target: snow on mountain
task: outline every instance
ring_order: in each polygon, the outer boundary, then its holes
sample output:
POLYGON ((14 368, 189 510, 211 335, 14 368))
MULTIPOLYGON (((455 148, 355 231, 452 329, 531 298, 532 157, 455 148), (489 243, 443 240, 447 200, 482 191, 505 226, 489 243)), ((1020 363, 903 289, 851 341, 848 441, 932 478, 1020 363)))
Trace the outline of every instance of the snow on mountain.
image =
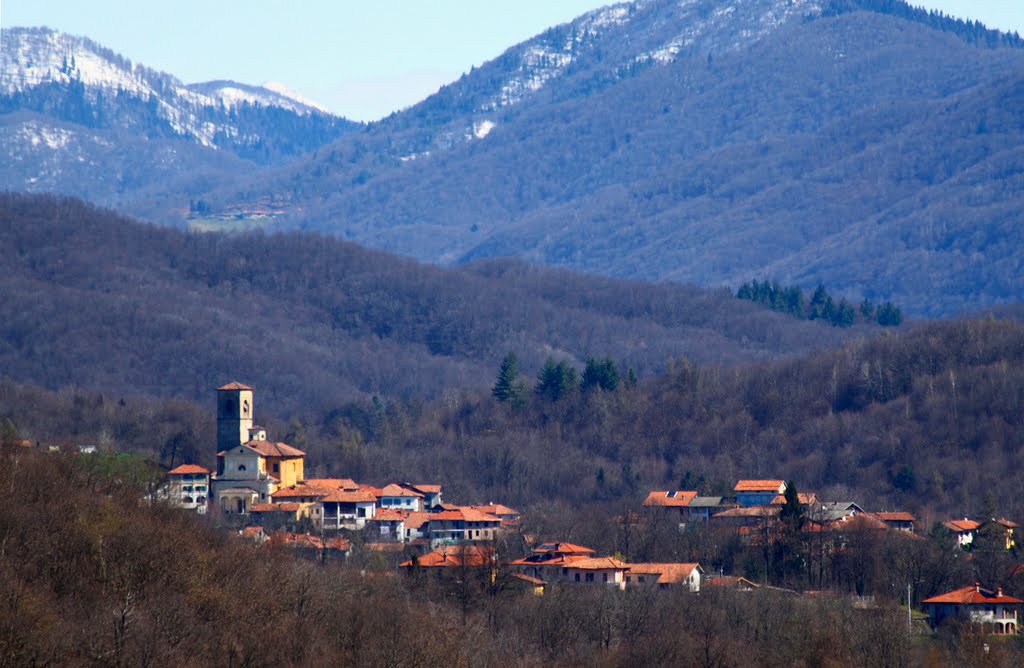
POLYGON ((225 123, 211 122, 204 108, 232 108, 242 103, 286 109, 299 114, 326 113, 322 107, 297 98, 278 85, 273 89, 221 81, 186 85, 173 76, 136 64, 86 38, 69 35, 42 28, 13 28, 3 30, 0 39, 4 47, 0 53, 0 94, 10 95, 48 84, 82 84, 88 99, 94 103, 99 95, 125 94, 157 105, 157 113, 176 133, 209 147, 216 147, 215 137, 219 132, 236 137, 238 129, 225 123))

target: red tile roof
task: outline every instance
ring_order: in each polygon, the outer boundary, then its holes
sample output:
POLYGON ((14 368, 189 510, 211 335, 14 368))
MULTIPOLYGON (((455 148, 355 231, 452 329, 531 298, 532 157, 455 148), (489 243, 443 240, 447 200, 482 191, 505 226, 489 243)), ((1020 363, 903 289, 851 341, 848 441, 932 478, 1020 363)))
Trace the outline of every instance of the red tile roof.
POLYGON ((913 522, 917 520, 911 513, 904 511, 894 511, 892 512, 880 512, 874 513, 878 518, 886 522, 913 522))
POLYGON ((422 498, 423 494, 399 485, 393 483, 387 485, 379 491, 381 492, 377 496, 401 497, 409 497, 422 498))
POLYGON ((250 441, 244 444, 254 450, 259 454, 266 457, 277 457, 290 458, 305 457, 304 452, 282 442, 260 441, 250 441))
MULTIPOLYGON (((467 566, 482 566, 492 562, 494 557, 494 549, 488 546, 464 545, 460 546, 447 546, 422 556, 416 561, 416 565, 429 568, 467 566)), ((398 566, 408 568, 414 566, 414 561, 409 559, 398 566)))
POLYGON ((611 557, 596 557, 592 558, 583 558, 574 560, 566 565, 570 568, 581 570, 627 570, 629 566, 618 560, 611 557))
POLYGON ((965 519, 963 520, 952 520, 943 523, 943 526, 953 531, 958 533, 976 530, 980 525, 980 523, 972 520, 965 519))
POLYGON ((359 490, 355 491, 345 490, 335 490, 319 500, 323 503, 375 503, 377 499, 373 494, 367 491, 359 490))
POLYGON ((461 507, 455 510, 446 510, 431 514, 429 519, 441 521, 447 520, 449 521, 486 522, 501 523, 501 519, 492 515, 480 511, 470 507, 461 507))
POLYGON ((426 512, 410 512, 406 518, 405 525, 407 529, 420 529, 425 523, 429 522, 433 514, 426 512))
POLYGON ((222 386, 217 388, 219 392, 220 391, 235 391, 240 390, 247 391, 251 391, 254 389, 236 381, 232 381, 222 386))
POLYGON ((374 517, 369 519, 368 521, 405 521, 407 514, 400 510, 385 508, 377 510, 374 517))
POLYGON ((185 464, 177 467, 168 472, 169 475, 194 474, 203 474, 207 475, 211 473, 210 471, 201 466, 190 464, 185 464))
POLYGON ((323 538, 309 534, 301 534, 282 532, 274 532, 270 537, 270 543, 273 545, 280 545, 292 548, 331 549, 337 549, 346 552, 351 549, 351 542, 344 538, 339 537, 331 538, 323 538))
POLYGON ((593 549, 586 547, 565 542, 556 542, 552 543, 542 543, 533 549, 533 553, 544 554, 583 555, 596 553, 593 549))
POLYGON ((780 493, 784 484, 784 480, 739 480, 734 488, 734 492, 771 492, 780 493))
POLYGON ((658 575, 657 584, 675 584, 687 581, 693 571, 701 567, 696 563, 639 563, 628 565, 630 575, 658 575))
POLYGON ((780 506, 752 506, 748 507, 742 507, 729 509, 713 514, 711 518, 761 517, 777 516, 780 512, 780 506))
POLYGON ((496 516, 508 515, 519 517, 519 512, 514 509, 504 505, 492 503, 485 505, 480 505, 470 506, 474 509, 484 513, 496 516))
POLYGON ((956 590, 923 600, 922 603, 929 604, 941 604, 945 603, 967 605, 996 604, 1019 604, 1024 602, 1016 598, 1004 595, 1001 588, 994 592, 980 587, 980 585, 975 585, 956 590))
POLYGON ((250 512, 256 513, 269 512, 297 512, 300 508, 300 503, 288 502, 286 503, 256 503, 250 505, 250 512))
MULTIPOLYGON (((798 493, 797 496, 799 505, 810 505, 816 503, 817 499, 815 493, 798 493)), ((772 505, 784 505, 786 501, 785 496, 786 495, 780 494, 774 497, 771 502, 772 505)))
POLYGON ((758 588, 759 585, 741 576, 716 576, 705 580, 703 584, 710 587, 723 586, 747 587, 753 589, 758 588))
POLYGON ((427 494, 439 494, 442 490, 442 485, 436 484, 416 484, 404 483, 408 486, 417 491, 427 494))
POLYGON ((651 491, 642 506, 649 507, 686 507, 697 495, 697 491, 651 491))

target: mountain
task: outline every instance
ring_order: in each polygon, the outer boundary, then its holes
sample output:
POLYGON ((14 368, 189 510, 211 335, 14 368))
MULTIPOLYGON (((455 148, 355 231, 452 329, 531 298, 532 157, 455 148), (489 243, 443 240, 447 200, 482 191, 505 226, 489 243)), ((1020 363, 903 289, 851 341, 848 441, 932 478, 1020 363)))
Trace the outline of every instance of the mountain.
POLYGON ((334 143, 286 169, 203 195, 213 210, 231 210, 270 193, 288 203, 278 225, 317 230, 427 261, 451 265, 486 257, 517 256, 539 263, 632 278, 735 285, 754 277, 812 286, 820 281, 851 298, 893 299, 916 315, 939 315, 1023 298, 1019 270, 1022 143, 1020 39, 894 2, 651 1, 605 7, 517 46, 417 105, 334 143))
MULTIPOLYGON (((850 300, 896 301, 911 316, 938 316, 1024 299, 1021 277, 1024 152, 1024 51, 1021 38, 912 7, 899 0, 644 0, 598 9, 516 46, 407 110, 333 139, 295 122, 322 117, 256 105, 231 106, 228 120, 254 108, 259 119, 205 135, 218 149, 204 146, 200 129, 191 142, 163 139, 175 126, 130 120, 115 138, 83 124, 72 80, 49 104, 17 102, 0 121, 7 188, 70 193, 149 220, 205 230, 300 229, 320 232, 443 266, 509 256, 540 264, 632 279, 735 286, 755 278, 812 288, 819 282, 850 300), (298 130, 253 144, 241 126, 262 128, 269 112, 288 115, 278 126, 298 130)), ((255 91, 222 81, 184 89, 164 74, 148 87, 178 91, 175 99, 218 99, 216 110, 255 91)), ((49 72, 81 65, 51 46, 49 72)), ((135 103, 129 119, 147 118, 135 103)), ((64 43, 42 31, 46 44, 64 43)))
POLYGON ((511 350, 519 355, 524 372, 532 376, 549 356, 582 367, 587 358, 611 355, 622 367, 647 377, 679 357, 719 364, 771 359, 877 332, 878 328, 857 327, 841 331, 819 323, 799 322, 736 299, 724 292, 593 277, 506 261, 488 261, 453 270, 419 264, 328 237, 308 234, 250 235, 193 234, 131 221, 74 200, 2 193, 0 203, 0 341, 0 365, 6 378, 53 388, 85 387, 110 393, 168 395, 205 401, 210 389, 233 377, 265 389, 270 402, 292 412, 358 396, 435 397, 458 388, 491 386, 502 358, 511 350))
POLYGON ((225 81, 186 85, 170 75, 136 64, 88 39, 40 28, 3 29, 0 56, 0 119, 2 187, 13 190, 60 192, 120 206, 134 205, 138 210, 182 216, 188 212, 187 194, 254 170, 252 165, 280 165, 360 127, 293 96, 277 83, 270 89, 225 81), (175 199, 174 205, 165 203, 168 195, 175 199))

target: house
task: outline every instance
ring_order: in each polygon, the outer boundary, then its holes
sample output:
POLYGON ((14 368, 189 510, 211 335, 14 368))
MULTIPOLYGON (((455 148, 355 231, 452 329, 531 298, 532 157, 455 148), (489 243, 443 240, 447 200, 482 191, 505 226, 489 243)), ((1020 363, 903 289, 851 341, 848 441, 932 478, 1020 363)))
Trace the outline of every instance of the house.
POLYGON ((336 489, 317 501, 318 508, 314 509, 314 520, 323 530, 356 529, 362 528, 367 522, 375 516, 377 504, 377 498, 373 493, 363 490, 336 489))
POLYGON ((171 504, 183 508, 201 513, 206 513, 210 482, 210 471, 201 466, 190 464, 186 464, 177 467, 168 472, 167 497, 171 504))
POLYGON ((324 538, 306 533, 305 534, 282 532, 273 532, 270 537, 268 543, 271 547, 284 548, 306 557, 315 558, 324 562, 330 557, 348 557, 351 551, 352 544, 349 540, 339 537, 324 538))
POLYGON ((841 501, 837 502, 827 502, 819 504, 815 504, 809 509, 808 518, 817 522, 832 522, 863 513, 864 511, 859 505, 851 501, 841 501))
POLYGON ((731 589, 735 591, 752 591, 757 589, 761 586, 741 576, 717 576, 703 580, 706 587, 721 587, 731 589))
POLYGON ((476 545, 465 544, 461 545, 445 545, 420 557, 415 557, 398 565, 410 572, 418 568, 431 569, 466 568, 468 567, 477 568, 496 565, 496 559, 493 547, 485 545, 476 545))
POLYGON ((568 564, 576 560, 593 557, 595 550, 586 547, 564 542, 552 542, 541 544, 534 548, 529 556, 512 561, 510 565, 516 567, 524 574, 549 582, 564 579, 568 576, 568 564))
POLYGON ((719 496, 695 496, 689 503, 687 507, 688 521, 696 521, 707 522, 711 516, 724 510, 729 509, 730 506, 724 502, 724 498, 719 496))
POLYGON ((926 599, 922 603, 927 607, 930 621, 934 627, 949 618, 962 619, 977 624, 981 624, 986 632, 999 635, 1016 635, 1018 631, 1018 608, 1022 602, 1020 599, 1004 595, 1001 587, 994 591, 981 588, 978 583, 972 586, 959 589, 926 599))
POLYGON ((261 526, 247 526, 239 531, 239 535, 244 539, 253 541, 258 545, 262 545, 268 541, 270 537, 261 526))
POLYGON ((981 523, 965 518, 962 520, 951 520, 943 523, 943 525, 956 539, 958 545, 962 548, 966 548, 971 545, 974 539, 974 534, 981 523))
POLYGON ((423 509, 431 510, 436 508, 441 505, 442 501, 441 495, 442 493, 442 486, 437 484, 417 484, 403 483, 402 486, 418 493, 422 495, 422 501, 423 509))
POLYGON ((424 510, 424 495, 414 490, 407 487, 395 484, 389 484, 380 490, 378 504, 379 508, 386 508, 403 510, 408 511, 420 511, 424 510))
POLYGON ((428 532, 428 524, 432 513, 424 512, 412 512, 407 515, 404 522, 404 529, 405 533, 404 540, 408 542, 427 538, 428 532))
POLYGON ((739 480, 734 488, 737 503, 744 507, 767 505, 777 496, 785 493, 786 485, 783 480, 739 480))
POLYGON ((366 521, 366 525, 373 536, 385 540, 402 542, 405 538, 405 521, 408 514, 402 511, 388 508, 376 510, 375 516, 366 521))
POLYGON ((651 491, 644 501, 642 505, 649 508, 660 508, 670 513, 681 522, 686 522, 689 518, 688 506, 697 496, 697 491, 651 491))
POLYGON ((686 586, 691 592, 699 592, 703 575, 703 569, 696 563, 636 563, 629 565, 629 569, 625 574, 626 587, 653 586, 664 588, 676 585, 686 586))
POLYGON ((499 518, 502 522, 502 526, 513 526, 517 524, 520 516, 520 513, 514 509, 502 504, 497 504, 492 502, 486 505, 481 505, 469 506, 470 508, 499 518))
POLYGON ((565 581, 580 583, 597 583, 621 589, 625 589, 625 575, 630 566, 611 557, 591 557, 571 561, 565 567, 565 581))
POLYGON ((477 541, 489 541, 495 539, 501 527, 501 519, 468 507, 463 507, 452 510, 446 510, 430 514, 426 529, 431 546, 477 541))
POLYGON ((894 511, 892 512, 885 511, 875 513, 876 516, 892 529, 902 531, 913 533, 916 519, 911 513, 904 511, 894 511))
POLYGON ((997 538, 999 542, 1005 550, 1009 551, 1016 545, 1015 534, 1015 530, 1021 526, 1013 521, 1001 519, 992 519, 982 523, 978 530, 984 535, 988 535, 997 538))
MULTIPOLYGON (((816 494, 812 493, 807 493, 797 492, 797 498, 798 504, 805 507, 811 506, 817 502, 816 494)), ((786 499, 784 495, 780 494, 777 495, 771 500, 770 505, 783 505, 786 503, 786 499)))
POLYGON ((737 527, 763 527, 773 524, 780 514, 781 506, 762 505, 760 506, 743 506, 718 512, 711 516, 712 524, 720 526, 737 527))

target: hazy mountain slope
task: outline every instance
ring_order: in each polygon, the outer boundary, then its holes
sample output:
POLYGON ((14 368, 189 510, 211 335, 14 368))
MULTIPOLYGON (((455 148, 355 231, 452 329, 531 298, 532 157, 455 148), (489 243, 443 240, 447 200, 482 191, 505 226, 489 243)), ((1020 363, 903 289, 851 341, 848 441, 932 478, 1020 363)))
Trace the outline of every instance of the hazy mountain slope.
POLYGON ((660 286, 532 268, 517 263, 491 262, 459 270, 425 266, 326 237, 312 235, 248 236, 198 235, 131 222, 73 201, 3 194, 0 203, 0 289, 0 366, 9 378, 56 387, 71 385, 122 393, 175 394, 200 399, 226 378, 240 378, 268 389, 274 401, 291 408, 365 394, 434 396, 452 388, 490 386, 502 357, 510 350, 519 353, 525 373, 532 376, 549 354, 581 366, 587 357, 610 355, 642 376, 661 370, 669 359, 684 355, 692 359, 724 363, 770 358, 830 344, 877 330, 840 331, 820 324, 793 321, 722 293, 669 285, 660 286))
POLYGON ((915 314, 934 314, 1023 297, 1013 267, 1018 243, 988 243, 1001 235, 990 212, 1020 209, 1014 148, 1023 144, 1015 83, 1024 64, 1024 51, 973 47, 996 33, 934 17, 941 30, 877 11, 835 12, 835 3, 798 5, 750 0, 743 2, 651 2, 613 8, 554 29, 476 70, 423 103, 319 152, 310 161, 275 177, 211 196, 216 206, 272 192, 291 198, 297 210, 287 225, 296 224, 443 264, 504 254, 617 276, 733 284, 765 275, 810 286, 820 280, 852 297, 893 298, 915 314), (538 86, 514 104, 494 104, 495 94, 533 82, 538 86), (937 216, 945 219, 941 240, 927 240, 916 234, 937 216), (971 205, 963 200, 966 183, 972 184, 971 205))
POLYGON ((189 193, 208 190, 218 183, 253 171, 253 164, 281 164, 334 139, 359 126, 288 96, 278 85, 271 89, 223 81, 186 85, 169 75, 138 65, 88 39, 39 28, 3 29, 0 56, 0 119, 5 131, 0 157, 0 187, 13 190, 66 193, 144 213, 158 220, 180 220, 188 213, 189 193))

